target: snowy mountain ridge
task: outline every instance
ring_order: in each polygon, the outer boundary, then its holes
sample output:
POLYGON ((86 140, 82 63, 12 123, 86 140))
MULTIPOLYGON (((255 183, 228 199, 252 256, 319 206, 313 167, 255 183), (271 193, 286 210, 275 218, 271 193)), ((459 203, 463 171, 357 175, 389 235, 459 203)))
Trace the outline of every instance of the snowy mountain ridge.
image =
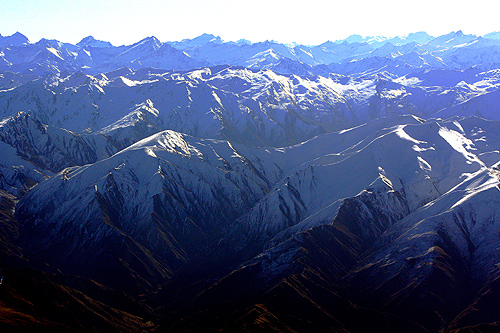
POLYGON ((439 70, 419 72, 404 76, 376 74, 360 78, 335 74, 311 77, 276 73, 270 70, 259 70, 227 66, 217 66, 181 72, 152 69, 133 70, 128 69, 91 76, 82 72, 70 74, 63 73, 24 83, 17 87, 0 91, 0 116, 7 117, 21 110, 33 113, 45 124, 67 129, 80 134, 99 133, 105 134, 108 130, 129 127, 142 133, 132 134, 128 144, 160 130, 170 129, 198 137, 224 139, 259 146, 284 146, 299 143, 318 134, 355 126, 380 117, 410 114, 426 119, 434 117, 446 118, 453 115, 468 116, 480 116, 486 119, 499 120, 496 101, 498 93, 499 78, 498 71, 462 70, 439 70), (145 106, 139 113, 135 110, 140 104, 145 106))
MULTIPOLYGON (((414 33, 407 36, 390 38, 382 37, 364 37, 353 35, 344 40, 333 42, 328 42, 315 46, 281 44, 273 41, 255 43, 243 42, 225 42, 219 37, 208 34, 178 42, 160 42, 156 37, 148 37, 134 44, 115 47, 110 42, 98 41, 90 35, 75 45, 42 39, 36 43, 30 43, 26 37, 19 33, 6 37, 0 36, 0 70, 25 74, 30 73, 41 75, 63 71, 83 71, 90 74, 115 70, 122 67, 128 67, 135 69, 150 67, 165 69, 186 70, 203 66, 226 65, 243 66, 260 69, 273 69, 279 67, 281 72, 290 74, 292 70, 279 65, 283 58, 298 64, 310 66, 309 75, 321 74, 324 65, 336 68, 336 64, 347 64, 353 60, 370 59, 374 57, 385 57, 397 67, 404 66, 399 70, 408 75, 409 70, 435 68, 464 69, 474 65, 485 70, 494 68, 499 62, 495 59, 482 59, 478 62, 477 57, 471 58, 471 49, 489 51, 499 49, 500 43, 493 33, 480 37, 458 31, 434 38, 423 32, 414 33), (423 63, 404 56, 413 52, 426 59, 423 63)), ((362 73, 370 68, 360 69, 338 72, 344 74, 362 73)))

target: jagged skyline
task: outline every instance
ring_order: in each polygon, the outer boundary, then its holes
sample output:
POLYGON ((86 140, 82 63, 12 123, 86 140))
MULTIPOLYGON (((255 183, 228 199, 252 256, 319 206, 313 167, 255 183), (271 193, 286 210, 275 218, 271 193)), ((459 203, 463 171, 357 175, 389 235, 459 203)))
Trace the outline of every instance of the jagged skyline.
POLYGON ((99 1, 93 0, 85 2, 69 1, 62 3, 52 0, 36 1, 28 0, 4 5, 0 14, 0 32, 4 35, 10 35, 18 31, 28 36, 33 43, 44 37, 74 43, 89 35, 109 41, 115 45, 128 45, 146 36, 155 36, 164 41, 173 41, 196 37, 205 32, 221 36, 225 40, 249 39, 253 42, 274 40, 285 43, 294 42, 311 45, 316 45, 329 40, 343 39, 353 34, 368 36, 382 35, 389 37, 406 35, 411 32, 424 31, 432 35, 441 35, 452 31, 461 30, 468 34, 482 35, 486 33, 500 30, 495 18, 495 11, 484 10, 489 7, 487 1, 480 1, 467 8, 450 2, 433 2, 426 0, 413 7, 390 0, 375 2, 364 1, 360 2, 326 3, 316 0, 310 1, 306 6, 297 2, 268 2, 261 0, 255 1, 251 4, 224 0, 207 2, 192 0, 180 2, 151 0, 146 2, 121 1, 119 7, 115 2, 107 0, 99 1))

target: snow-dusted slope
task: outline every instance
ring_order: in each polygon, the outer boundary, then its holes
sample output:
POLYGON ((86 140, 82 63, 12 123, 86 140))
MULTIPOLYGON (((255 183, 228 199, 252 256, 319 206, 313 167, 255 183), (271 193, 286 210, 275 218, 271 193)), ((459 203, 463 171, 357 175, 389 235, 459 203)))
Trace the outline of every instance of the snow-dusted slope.
POLYGON ((500 90, 494 90, 476 96, 472 96, 460 103, 443 109, 435 114, 436 117, 447 118, 454 116, 477 116, 485 119, 496 120, 500 120, 500 90))
POLYGON ((44 124, 34 115, 22 111, 0 122, 0 152, 4 157, 1 163, 1 174, 0 179, 1 189, 16 195, 20 195, 38 183, 67 167, 89 164, 108 157, 136 142, 160 130, 154 125, 155 121, 150 119, 151 113, 155 111, 146 104, 137 106, 137 108, 118 122, 106 128, 102 132, 93 134, 79 134, 53 126, 44 124))
POLYGON ((284 172, 272 161, 278 161, 283 152, 276 150, 253 150, 224 141, 200 140, 171 131, 165 131, 149 137, 110 157, 91 165, 66 169, 35 188, 24 196, 16 211, 25 231, 23 238, 27 249, 34 250, 33 260, 44 260, 49 252, 55 254, 51 263, 60 267, 65 266, 66 273, 86 275, 108 284, 112 283, 113 275, 97 269, 100 265, 111 265, 115 272, 125 270, 120 280, 129 289, 136 285, 141 289, 161 281, 220 235, 223 228, 252 206, 267 193, 284 172), (140 262, 122 257, 124 255, 140 258, 140 262), (101 252, 108 247, 109 252, 101 252))
MULTIPOLYGON (((500 196, 498 141, 495 134, 499 129, 499 123, 473 118, 421 123, 418 119, 406 118, 393 122, 383 120, 334 135, 325 135, 304 143, 304 151, 312 152, 311 143, 326 150, 330 148, 333 153, 307 162, 293 170, 247 214, 237 220, 227 239, 226 251, 236 244, 237 250, 258 255, 204 290, 195 299, 195 306, 189 305, 182 312, 184 323, 178 322, 176 329, 187 327, 184 322, 202 326, 209 323, 222 327, 230 323, 236 327, 260 327, 254 316, 245 316, 255 303, 260 315, 275 319, 267 326, 272 327, 283 325, 295 329, 311 326, 309 320, 331 327, 331 321, 347 331, 391 331, 418 325, 415 331, 437 331, 448 326, 461 327, 494 322, 499 315, 493 299, 498 293, 498 263, 500 259, 497 215, 500 196), (224 313, 226 317, 208 321, 193 310, 208 302, 210 306, 203 307, 209 313, 224 313), (286 304, 285 299, 292 304, 302 304, 299 312, 286 304), (346 149, 341 146, 357 140, 358 144, 346 149)), ((296 146, 285 152, 291 154, 302 146, 296 146)))
POLYGON ((41 184, 24 196, 17 210, 27 229, 42 235, 47 228, 53 230, 50 237, 42 237, 38 246, 47 247, 47 252, 66 245, 69 238, 76 248, 58 264, 79 256, 89 243, 99 244, 112 232, 124 232, 154 253, 163 253, 160 257, 168 256, 167 266, 175 265, 170 261, 174 252, 186 260, 197 251, 191 247, 193 240, 206 244, 226 231, 222 246, 233 246, 233 250, 263 245, 267 242, 278 243, 304 230, 333 220, 344 200, 363 192, 397 191, 402 197, 398 210, 412 212, 444 195, 464 181, 464 177, 485 171, 498 154, 498 142, 492 140, 490 146, 482 143, 496 126, 479 119, 464 120, 467 130, 457 122, 430 121, 425 123, 414 117, 384 119, 346 131, 320 136, 302 144, 284 149, 250 149, 223 141, 201 140, 171 131, 161 132, 137 143, 109 158, 88 166, 68 169, 41 184), (161 250, 165 240, 169 242, 169 250, 161 250))
POLYGON ((90 146, 81 136, 61 129, 44 125, 36 118, 24 112, 21 112, 14 116, 2 121, 0 129, 0 140, 16 148, 21 157, 39 167, 46 170, 59 171, 68 166, 88 164, 96 161, 95 151, 90 146))
MULTIPOLYGON (((126 68, 116 71, 94 76, 78 72, 71 74, 60 74, 33 81, 8 90, 0 91, 0 115, 5 118, 21 110, 33 112, 46 124, 63 128, 79 133, 97 133, 117 122, 123 123, 128 114, 147 101, 156 111, 149 114, 153 117, 143 137, 153 134, 152 130, 170 129, 199 137, 225 139, 260 146, 282 146, 298 143, 317 134, 354 126, 381 117, 406 114, 413 114, 425 118, 451 114, 448 109, 454 110, 468 101, 480 100, 495 94, 499 81, 497 71, 483 72, 479 70, 449 71, 431 70, 400 77, 383 72, 376 74, 367 74, 358 78, 331 74, 309 77, 290 74, 284 75, 268 70, 253 70, 236 67, 219 66, 183 72, 149 69, 134 71, 126 68)), ((463 115, 477 114, 490 119, 495 119, 495 103, 487 102, 485 106, 471 108, 472 112, 463 115)), ((284 60, 281 65, 287 66, 284 60)))
POLYGON ((120 76, 112 80, 104 80, 78 73, 66 78, 56 78, 48 84, 40 81, 31 83, 17 89, 3 92, 2 100, 3 115, 8 116, 15 110, 29 110, 35 112, 47 123, 62 127, 78 132, 89 131, 94 132, 112 124, 128 114, 131 106, 150 100, 159 112, 158 117, 167 128, 202 137, 230 138, 242 142, 247 142, 259 145, 281 145, 299 142, 322 131, 316 121, 303 113, 311 108, 318 109, 329 108, 328 104, 320 100, 321 105, 314 105, 314 101, 309 101, 303 98, 297 101, 290 88, 276 84, 277 94, 272 82, 275 77, 274 73, 256 73, 242 69, 236 70, 228 69, 221 73, 214 68, 180 74, 152 75, 147 79, 139 81, 120 76))
POLYGON ((236 235, 241 235, 251 243, 257 240, 268 240, 277 235, 280 241, 294 233, 322 223, 326 223, 334 217, 344 198, 352 197, 364 190, 376 191, 378 186, 387 186, 392 190, 402 193, 411 212, 445 193, 462 181, 463 175, 485 168, 485 163, 479 159, 483 155, 491 164, 490 156, 494 158, 497 146, 491 147, 480 146, 484 151, 474 147, 459 123, 429 122, 422 124, 416 119, 410 118, 402 125, 389 126, 385 123, 365 137, 356 133, 363 133, 363 128, 319 137, 306 143, 307 148, 295 147, 289 153, 302 149, 317 151, 319 145, 330 152, 304 164, 278 184, 269 195, 265 198, 237 223, 236 235), (337 144, 344 141, 353 142, 353 146, 346 149, 343 144, 337 144), (316 140, 321 140, 323 144, 315 143, 316 140), (356 138, 352 141, 352 135, 356 138))

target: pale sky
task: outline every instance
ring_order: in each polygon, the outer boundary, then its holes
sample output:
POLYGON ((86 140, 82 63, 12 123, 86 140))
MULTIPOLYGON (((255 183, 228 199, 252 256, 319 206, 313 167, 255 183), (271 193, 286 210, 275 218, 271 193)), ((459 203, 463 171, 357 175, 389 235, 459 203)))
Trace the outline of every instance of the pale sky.
POLYGON ((343 39, 352 34, 367 36, 403 36, 412 32, 425 31, 431 35, 436 36, 459 30, 467 34, 482 35, 489 32, 500 31, 497 7, 494 1, 454 1, 422 0, 409 3, 401 0, 351 0, 335 1, 315 0, 289 1, 257 0, 246 1, 236 0, 123 0, 119 1, 103 0, 0 0, 0 35, 7 36, 19 31, 35 42, 43 38, 55 39, 65 42, 76 43, 90 34, 97 39, 108 41, 115 45, 131 44, 149 36, 155 36, 161 41, 176 41, 197 36, 206 33, 217 35, 226 41, 233 41, 243 38, 254 42, 273 40, 285 43, 294 42, 311 45, 317 45, 329 40, 343 39))

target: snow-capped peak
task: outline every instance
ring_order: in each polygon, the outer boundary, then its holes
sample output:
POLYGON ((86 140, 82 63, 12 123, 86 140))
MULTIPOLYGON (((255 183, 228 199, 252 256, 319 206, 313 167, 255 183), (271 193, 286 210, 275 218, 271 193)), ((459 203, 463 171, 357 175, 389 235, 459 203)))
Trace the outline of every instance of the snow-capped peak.
POLYGON ((97 47, 101 48, 106 47, 113 47, 113 45, 109 42, 98 40, 96 40, 93 36, 89 36, 84 38, 78 43, 75 45, 82 47, 82 48, 87 46, 92 47, 97 47))
POLYGON ((12 45, 10 46, 22 46, 30 43, 29 39, 24 35, 19 32, 16 32, 16 33, 10 36, 4 36, 0 35, 0 47, 12 45))

